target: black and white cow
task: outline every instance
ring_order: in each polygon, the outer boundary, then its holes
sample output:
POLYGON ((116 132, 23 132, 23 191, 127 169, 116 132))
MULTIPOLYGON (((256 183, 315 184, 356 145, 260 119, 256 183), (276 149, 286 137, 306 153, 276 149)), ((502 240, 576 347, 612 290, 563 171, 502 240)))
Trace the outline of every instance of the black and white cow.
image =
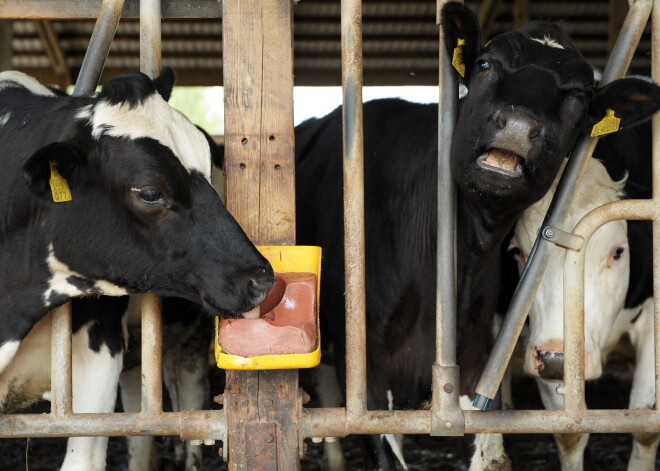
MULTIPOLYGON (((635 350, 635 369, 629 403, 630 409, 653 409, 655 401, 655 380, 652 275, 652 238, 651 223, 647 221, 615 221, 607 224, 595 232, 586 248, 585 259, 585 379, 592 380, 600 377, 608 355, 624 335, 628 335, 635 350)), ((603 159, 607 167, 596 161, 591 162, 580 186, 566 223, 571 229, 590 209, 621 198, 651 198, 651 131, 649 123, 636 128, 625 129, 602 140, 593 155, 603 159), (621 179, 618 184, 612 177, 621 179)), ((564 250, 553 247, 547 270, 536 295, 529 315, 531 332, 525 351, 525 371, 536 378, 544 405, 549 409, 563 409, 563 396, 557 392, 563 378, 563 272, 564 250)), ((511 246, 518 249, 516 254, 521 270, 552 197, 551 193, 528 209, 517 223, 511 246)), ((589 434, 556 434, 556 439, 563 471, 582 470, 584 453, 589 434)), ((629 470, 653 470, 660 435, 641 432, 633 435, 633 449, 628 466, 629 470)))
MULTIPOLYGON (((155 81, 140 73, 129 73, 110 80, 94 97, 71 97, 58 95, 32 78, 18 72, 0 72, 0 154, 4 167, 0 197, 0 263, 6 268, 0 282, 0 410, 7 412, 29 404, 49 392, 48 311, 76 296, 106 294, 116 296, 143 291, 179 297, 198 304, 213 314, 237 316, 263 301, 273 282, 273 271, 232 218, 209 183, 211 164, 210 148, 203 134, 166 103, 175 79, 168 68, 155 81), (49 182, 54 166, 70 188, 70 201, 54 202, 49 182)), ((85 308, 85 298, 74 304, 73 412, 112 412, 124 346, 117 306, 109 306, 108 312, 85 308)), ((105 470, 105 438, 71 438, 62 470, 105 470)))
MULTIPOLYGON (((523 210, 543 196, 549 189, 565 156, 569 153, 579 133, 603 118, 607 109, 614 109, 625 127, 650 116, 660 105, 660 89, 643 80, 622 79, 596 91, 592 70, 558 25, 538 22, 499 36, 483 47, 481 30, 473 13, 460 3, 449 2, 442 9, 442 26, 449 58, 461 39, 467 94, 460 102, 451 151, 452 176, 457 185, 458 361, 461 371, 460 393, 471 397, 492 343, 491 329, 499 288, 500 246, 523 210)), ((422 105, 396 100, 377 100, 364 105, 365 200, 367 299, 368 405, 370 409, 415 408, 430 395, 431 367, 434 359, 437 144, 437 104, 422 105)), ((323 339, 334 343, 339 379, 343 387, 345 372, 343 245, 341 109, 323 118, 309 121, 296 128, 298 243, 322 245, 324 252, 324 278, 320 304, 323 339)), ((396 461, 391 452, 401 455, 394 441, 371 435, 368 439, 375 468, 393 470, 396 461)), ((470 469, 482 469, 493 464, 479 451, 470 469)), ((492 457, 496 461, 506 461, 504 455, 492 457)))

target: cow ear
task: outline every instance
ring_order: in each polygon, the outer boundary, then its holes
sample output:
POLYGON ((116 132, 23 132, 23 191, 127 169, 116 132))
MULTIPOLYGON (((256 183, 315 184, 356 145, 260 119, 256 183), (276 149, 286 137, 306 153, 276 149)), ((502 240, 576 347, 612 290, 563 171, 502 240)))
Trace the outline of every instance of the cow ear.
POLYGON ((629 77, 614 81, 597 90, 590 105, 589 118, 592 124, 599 122, 613 111, 615 117, 620 119, 619 127, 633 126, 653 116, 660 108, 660 87, 642 78, 629 77))
POLYGON ((176 79, 174 71, 169 67, 164 67, 161 72, 160 75, 153 80, 154 85, 159 94, 162 96, 165 101, 169 101, 176 79))
POLYGON ((27 160, 23 167, 23 176, 27 186, 33 193, 41 198, 52 201, 54 200, 50 184, 51 176, 51 162, 53 162, 59 174, 66 182, 69 188, 75 188, 80 182, 82 177, 82 173, 87 161, 83 152, 69 143, 57 142, 48 145, 40 149, 27 160))
POLYGON ((481 49, 482 41, 482 31, 477 18, 470 9, 459 2, 449 1, 443 7, 441 13, 441 20, 446 51, 452 63, 455 56, 455 49, 460 46, 462 55, 462 62, 465 66, 465 71, 464 78, 469 75, 477 57, 481 49))

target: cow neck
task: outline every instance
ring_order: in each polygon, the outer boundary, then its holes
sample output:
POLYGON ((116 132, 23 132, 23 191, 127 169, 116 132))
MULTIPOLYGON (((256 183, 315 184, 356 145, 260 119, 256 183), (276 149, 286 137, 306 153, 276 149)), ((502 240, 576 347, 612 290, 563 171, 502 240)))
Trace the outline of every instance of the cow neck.
POLYGON ((459 195, 457 202, 457 237, 460 245, 474 256, 483 256, 493 251, 499 251, 502 241, 520 216, 520 211, 504 211, 497 208, 489 208, 481 204, 466 200, 459 195))

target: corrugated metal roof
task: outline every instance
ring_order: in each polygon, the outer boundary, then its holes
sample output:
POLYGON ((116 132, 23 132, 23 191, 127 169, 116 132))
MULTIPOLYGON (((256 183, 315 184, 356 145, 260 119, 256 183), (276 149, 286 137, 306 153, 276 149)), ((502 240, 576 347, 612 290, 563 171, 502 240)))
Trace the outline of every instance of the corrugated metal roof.
MULTIPOLYGON (((435 1, 367 1, 363 1, 364 84, 395 84, 408 85, 437 83, 438 33, 435 1)), ((339 84, 341 75, 340 22, 340 2, 328 0, 302 0, 294 8, 295 83, 301 85, 318 85, 339 84)), ((222 27, 220 18, 193 20, 163 20, 162 63, 175 68, 180 85, 220 85, 222 80, 222 27)), ((599 68, 604 67, 608 51, 610 24, 610 4, 602 0, 578 1, 555 1, 530 1, 529 18, 562 21, 586 59, 599 68)), ((63 79, 55 74, 33 20, 13 20, 14 38, 11 43, 13 51, 12 66, 52 83, 60 83, 63 79)), ((59 42, 71 79, 75 80, 94 26, 92 20, 51 20, 50 24, 59 42)), ((106 65, 105 75, 113 75, 128 69, 139 69, 139 23, 132 18, 120 22, 106 65)), ((501 1, 488 31, 493 35, 512 28, 512 0, 501 1)), ((650 74, 650 34, 646 31, 629 72, 637 74, 650 74)), ((482 2, 468 2, 476 11, 482 2)))

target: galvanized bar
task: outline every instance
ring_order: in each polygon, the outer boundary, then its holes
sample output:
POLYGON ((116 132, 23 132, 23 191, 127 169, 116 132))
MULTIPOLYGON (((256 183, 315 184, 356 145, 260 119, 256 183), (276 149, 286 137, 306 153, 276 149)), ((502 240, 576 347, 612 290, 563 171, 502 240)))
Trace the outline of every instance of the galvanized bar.
POLYGON ((71 301, 51 311, 51 418, 61 418, 69 416, 73 412, 72 405, 72 340, 71 301))
POLYGON ((142 412, 151 415, 160 414, 162 410, 162 331, 161 308, 161 298, 151 293, 146 293, 142 295, 142 343, 141 348, 142 388, 142 412))
POLYGON ((95 90, 100 78, 112 41, 114 37, 124 4, 124 0, 104 0, 102 5, 88 46, 81 67, 73 92, 73 96, 79 96, 92 94, 95 90))
MULTIPOLYGON (((572 417, 564 411, 558 410, 490 411, 486 412, 469 410, 465 412, 465 433, 575 433, 579 432, 598 433, 620 433, 640 431, 651 432, 660 432, 660 412, 653 410, 586 410, 577 417, 572 417)), ((351 434, 379 434, 388 433, 429 434, 431 430, 431 411, 370 411, 349 423, 346 419, 343 409, 323 409, 306 409, 301 419, 301 432, 306 437, 345 436, 351 434)))
POLYGON ((105 413, 101 414, 85 413, 62 417, 56 417, 46 414, 14 414, 0 415, 0 438, 13 437, 81 436, 178 435, 184 440, 221 440, 225 432, 224 423, 222 419, 223 410, 207 411, 195 411, 167 412, 151 416, 138 413, 105 413))
MULTIPOLYGON (((653 220, 653 270, 654 316, 655 364, 655 409, 660 408, 660 220, 653 220)), ((660 1, 655 1, 652 13, 652 78, 655 84, 660 83, 660 1)), ((653 147, 652 186, 652 193, 654 201, 660 200, 660 116, 656 115, 653 119, 652 127, 653 131, 652 141, 653 147)))
POLYGON ((161 7, 160 0, 140 0, 140 71, 152 78, 158 76, 161 68, 161 7))
POLYGON ((358 0, 342 0, 341 5, 342 79, 343 99, 344 207, 345 286, 346 306, 346 411, 350 421, 363 414, 367 411, 366 350, 365 252, 364 209, 363 127, 362 88, 362 2, 358 0))
MULTIPOLYGON (((96 19, 103 0, 66 1, 58 0, 1 0, 0 18, 15 19, 96 19)), ((162 18, 221 18, 221 6, 217 0, 198 0, 192 1, 170 0, 162 0, 162 18)), ((139 0, 127 0, 122 13, 122 18, 139 18, 139 0)))
MULTIPOLYGON (((450 155, 458 97, 458 92, 455 74, 445 51, 442 27, 439 31, 439 82, 438 128, 437 236, 436 267, 436 352, 432 375, 432 387, 433 435, 463 435, 463 417, 459 402, 459 369, 457 365, 456 346, 457 325, 456 320, 456 262, 455 258, 456 220, 456 192, 451 170, 450 155)), ((440 23, 440 10, 447 0, 438 0, 437 5, 437 23, 440 23)))
MULTIPOLYGON (((510 303, 509 309, 476 389, 477 395, 472 405, 483 410, 496 394, 516 343, 521 331, 546 267, 549 251, 549 242, 541 237, 537 237, 517 288, 510 303)), ((624 76, 628 68, 634 52, 650 15, 652 5, 649 0, 639 0, 633 2, 602 78, 601 85, 605 85, 615 79, 624 76)), ((579 141, 574 152, 567 165, 546 217, 543 227, 547 225, 563 228, 563 222, 577 185, 586 169, 586 164, 597 143, 597 138, 583 137, 579 141)))

